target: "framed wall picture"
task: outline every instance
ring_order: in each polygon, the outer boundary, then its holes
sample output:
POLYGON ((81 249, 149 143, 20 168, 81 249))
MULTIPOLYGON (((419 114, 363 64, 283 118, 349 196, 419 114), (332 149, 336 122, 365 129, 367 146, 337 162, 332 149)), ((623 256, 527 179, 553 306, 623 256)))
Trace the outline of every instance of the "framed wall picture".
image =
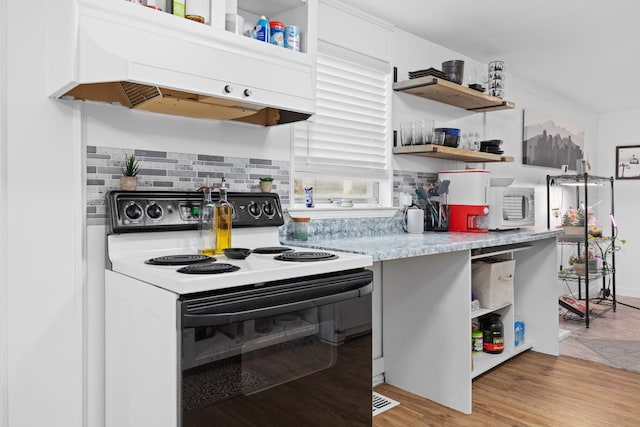
POLYGON ((640 145, 636 145, 632 146, 616 146, 616 179, 640 179, 640 145))
POLYGON ((576 170, 578 161, 583 159, 584 131, 581 126, 566 120, 552 116, 548 114, 530 109, 523 110, 523 164, 557 168, 567 167, 566 170, 576 170))

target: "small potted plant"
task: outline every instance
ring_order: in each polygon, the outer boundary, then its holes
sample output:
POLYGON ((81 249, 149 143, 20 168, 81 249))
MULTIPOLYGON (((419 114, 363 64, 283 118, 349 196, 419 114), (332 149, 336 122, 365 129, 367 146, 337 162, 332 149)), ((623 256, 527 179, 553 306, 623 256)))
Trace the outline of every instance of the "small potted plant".
POLYGON ((583 208, 575 209, 570 207, 564 215, 563 214, 562 224, 565 234, 575 235, 579 235, 584 233, 585 218, 585 212, 583 208))
POLYGON ((569 259, 569 264, 573 266, 575 273, 579 275, 585 275, 586 273, 586 261, 584 257, 582 256, 571 256, 569 259))
POLYGON ((570 256, 568 261, 570 265, 572 265, 576 274, 581 275, 586 275, 587 269, 587 265, 589 271, 593 273, 594 272, 601 267, 601 260, 595 256, 594 251, 590 250, 588 252, 580 254, 577 256, 574 255, 570 256))
POLYGON ((125 153, 124 165, 121 167, 122 177, 120 177, 120 186, 121 190, 130 191, 136 190, 138 183, 138 179, 137 175, 139 171, 139 166, 140 162, 136 158, 134 154, 129 155, 125 153))
POLYGON ((263 192, 270 192, 272 191, 273 177, 270 176, 260 177, 260 190, 263 192))

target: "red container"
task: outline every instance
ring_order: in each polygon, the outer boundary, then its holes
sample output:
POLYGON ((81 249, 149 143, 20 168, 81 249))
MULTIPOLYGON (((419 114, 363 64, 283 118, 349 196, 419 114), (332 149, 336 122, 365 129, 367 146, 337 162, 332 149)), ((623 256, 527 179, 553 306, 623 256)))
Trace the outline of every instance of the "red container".
POLYGON ((449 213, 448 231, 453 232, 488 232, 488 217, 489 207, 485 205, 448 205, 449 213))

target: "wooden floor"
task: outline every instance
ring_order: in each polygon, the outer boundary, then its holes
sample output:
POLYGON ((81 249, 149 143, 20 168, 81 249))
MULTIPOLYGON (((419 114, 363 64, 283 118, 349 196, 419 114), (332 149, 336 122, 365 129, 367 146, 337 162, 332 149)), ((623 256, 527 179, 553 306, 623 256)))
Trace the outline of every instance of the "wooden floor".
POLYGON ((399 402, 401 404, 373 418, 373 427, 464 426, 614 426, 619 427, 640 426, 640 374, 627 371, 567 356, 554 357, 532 351, 528 351, 473 380, 473 414, 466 415, 386 384, 376 387, 375 391, 399 402))

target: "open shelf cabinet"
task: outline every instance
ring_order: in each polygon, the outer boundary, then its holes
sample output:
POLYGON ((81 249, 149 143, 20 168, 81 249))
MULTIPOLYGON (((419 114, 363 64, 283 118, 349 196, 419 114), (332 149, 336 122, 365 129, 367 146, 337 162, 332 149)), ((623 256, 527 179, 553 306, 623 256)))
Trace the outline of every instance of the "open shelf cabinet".
POLYGON ((459 149, 440 145, 427 144, 425 145, 417 145, 394 147, 393 154, 407 154, 419 156, 461 161, 468 162, 513 162, 514 158, 511 156, 500 155, 476 151, 459 149))
POLYGON ((450 81, 434 77, 427 76, 394 83, 392 88, 395 90, 458 107, 469 111, 478 112, 485 112, 496 111, 515 108, 515 103, 491 96, 450 81))
POLYGON ((543 239, 503 245, 487 246, 470 250, 395 259, 383 262, 381 270, 382 279, 383 345, 385 382, 462 412, 471 414, 473 380, 483 373, 500 365, 520 353, 530 350, 556 355, 559 349, 556 274, 556 236, 552 235, 543 239), (513 300, 472 311, 471 303, 473 262, 489 257, 496 257, 515 261, 513 300), (501 354, 472 354, 471 323, 474 319, 493 312, 501 313, 504 330, 505 349, 501 354), (514 321, 516 317, 526 323, 525 343, 516 346, 514 341, 514 321))

